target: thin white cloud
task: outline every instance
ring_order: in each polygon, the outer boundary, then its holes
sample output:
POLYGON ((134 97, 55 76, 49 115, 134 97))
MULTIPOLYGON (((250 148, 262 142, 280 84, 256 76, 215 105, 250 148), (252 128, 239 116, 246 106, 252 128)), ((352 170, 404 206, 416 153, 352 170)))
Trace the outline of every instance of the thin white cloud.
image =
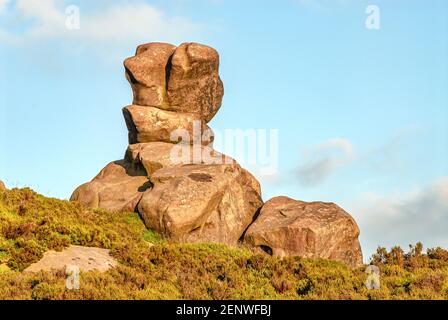
POLYGON ((371 254, 378 245, 389 247, 396 245, 406 246, 421 241, 428 246, 448 246, 448 177, 443 177, 427 186, 417 188, 407 193, 397 193, 383 194, 375 192, 364 193, 350 208, 350 212, 354 213, 362 231, 363 239, 369 239, 365 244, 371 254))
POLYGON ((413 124, 401 128, 395 132, 393 134, 389 139, 379 146, 366 151, 364 154, 359 156, 357 160, 363 164, 368 172, 374 171, 380 174, 392 173, 396 174, 400 171, 406 169, 407 158, 406 153, 410 149, 414 148, 415 139, 418 139, 418 135, 424 134, 424 128, 413 124))
POLYGON ((16 0, 16 9, 22 14, 30 18, 38 18, 42 22, 46 21, 50 21, 58 17, 59 17, 60 13, 56 8, 54 0, 41 0, 37 1, 29 0, 16 0))
POLYGON ((312 186, 318 185, 324 182, 332 174, 337 170, 351 163, 354 157, 354 152, 352 143, 347 139, 331 139, 310 149, 303 151, 303 164, 298 169, 297 173, 299 178, 299 182, 303 185, 312 186))
POLYGON ((14 38, 14 43, 26 45, 47 40, 56 40, 71 48, 82 48, 87 46, 91 48, 97 48, 103 51, 111 48, 117 50, 145 42, 160 41, 177 43, 190 40, 198 35, 200 29, 199 25, 185 18, 169 16, 154 6, 141 2, 130 1, 119 4, 114 4, 104 7, 102 11, 90 12, 81 6, 79 7, 80 19, 80 29, 70 29, 65 26, 69 15, 65 10, 70 3, 64 2, 57 2, 53 0, 18 0, 12 13, 17 19, 26 22, 29 27, 19 35, 8 30, 0 30, 1 40, 14 38))
POLYGON ((178 42, 187 39, 193 34, 197 32, 199 27, 195 24, 186 19, 178 17, 168 17, 161 11, 147 4, 136 4, 111 7, 105 13, 85 19, 85 23, 81 28, 82 35, 91 41, 99 41, 108 43, 122 40, 134 43, 140 41, 145 41, 145 39, 161 40, 173 42, 178 42))

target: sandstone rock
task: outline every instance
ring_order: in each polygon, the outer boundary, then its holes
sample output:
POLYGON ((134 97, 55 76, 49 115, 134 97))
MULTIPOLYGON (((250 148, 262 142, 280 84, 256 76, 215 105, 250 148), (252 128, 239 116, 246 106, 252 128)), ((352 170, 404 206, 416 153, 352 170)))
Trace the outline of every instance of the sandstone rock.
POLYGON ((178 167, 164 168, 157 171, 150 177, 154 187, 145 193, 139 204, 138 209, 145 222, 146 226, 160 233, 164 236, 178 242, 218 242, 235 245, 247 227, 262 204, 260 188, 259 184, 253 176, 236 164, 229 165, 190 165, 178 167))
POLYGON ((164 43, 148 43, 138 47, 134 56, 125 60, 126 76, 131 85, 134 97, 133 104, 124 108, 123 112, 129 132, 129 144, 124 160, 109 164, 92 181, 77 188, 71 198, 90 207, 121 211, 138 211, 148 227, 175 241, 182 242, 218 242, 234 245, 242 238, 248 244, 279 256, 319 257, 342 261, 351 266, 362 264, 362 255, 358 239, 359 231, 355 221, 343 210, 334 204, 319 202, 308 203, 282 197, 272 199, 262 207, 260 186, 257 180, 232 159, 212 150, 213 133, 207 125, 220 108, 224 92, 223 84, 219 76, 219 55, 213 48, 195 43, 185 43, 177 47, 164 43))
POLYGON ((7 190, 7 189, 4 183, 0 180, 0 191, 7 190))
POLYGON ((200 116, 196 114, 172 112, 152 107, 139 106, 135 105, 131 105, 124 108, 123 112, 129 132, 129 144, 149 142, 167 142, 178 143, 172 140, 174 131, 179 130, 184 131, 187 136, 185 137, 191 141, 183 141, 192 143, 195 141, 201 143, 202 136, 206 137, 202 143, 209 144, 213 138, 213 134, 210 128, 202 121, 200 116))
POLYGON ((134 212, 141 198, 143 193, 150 185, 147 175, 144 169, 140 170, 136 170, 129 164, 124 161, 117 161, 109 164, 90 182, 84 184, 77 188, 73 193, 70 200, 79 202, 91 208, 101 208, 113 211, 119 211, 134 212))
POLYGON ((362 264, 362 255, 360 245, 358 240, 359 232, 358 226, 352 217, 334 203, 296 201, 287 197, 275 197, 264 204, 257 219, 248 229, 245 235, 245 242, 252 246, 261 248, 271 254, 278 256, 298 256, 308 258, 323 258, 336 260, 344 262, 352 268, 362 264))
POLYGON ((153 142, 149 143, 141 143, 130 145, 127 150, 125 157, 126 161, 133 164, 136 169, 140 169, 142 165, 149 177, 156 171, 162 168, 184 165, 191 164, 230 164, 235 163, 235 160, 216 151, 211 147, 199 145, 175 145, 170 143, 158 142, 153 142))
POLYGON ((131 85, 134 96, 133 104, 138 105, 156 107, 167 110, 188 113, 194 113, 201 116, 208 123, 220 108, 224 92, 223 85, 218 73, 219 67, 219 54, 211 47, 195 43, 185 43, 177 47, 164 43, 149 43, 137 47, 136 55, 125 60, 124 64, 127 78, 131 85))
POLYGON ((137 48, 136 55, 125 60, 124 64, 126 72, 126 77, 130 83, 133 91, 134 98, 133 103, 139 105, 161 107, 166 103, 166 81, 167 77, 166 70, 172 55, 176 47, 170 44, 162 43, 151 43, 142 45, 137 48))
POLYGON ((80 271, 86 272, 95 270, 103 272, 117 265, 117 261, 109 255, 109 250, 100 248, 72 245, 60 252, 52 251, 47 251, 41 260, 25 269, 24 272, 35 273, 42 271, 55 271, 64 270, 67 266, 74 265, 79 267, 80 271))
POLYGON ((219 55, 215 49, 207 46, 195 43, 184 43, 177 48, 172 56, 169 76, 167 93, 169 105, 171 110, 200 114, 204 118, 206 122, 210 121, 219 109, 221 105, 224 92, 223 85, 218 73, 219 65, 219 55))

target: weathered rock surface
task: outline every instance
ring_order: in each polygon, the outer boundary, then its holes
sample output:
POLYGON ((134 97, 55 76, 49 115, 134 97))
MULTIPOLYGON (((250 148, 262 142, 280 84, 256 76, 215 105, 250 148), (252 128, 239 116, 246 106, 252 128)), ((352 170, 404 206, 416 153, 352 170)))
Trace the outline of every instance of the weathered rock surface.
POLYGON ((213 48, 195 43, 183 43, 178 47, 164 43, 148 43, 138 47, 135 56, 126 59, 124 63, 127 78, 133 90, 133 104, 124 108, 123 113, 129 133, 129 145, 124 160, 109 164, 92 181, 77 188, 70 199, 94 208, 102 208, 119 211, 138 211, 144 220, 146 226, 175 241, 182 242, 218 242, 234 245, 243 238, 247 244, 279 256, 319 257, 342 261, 353 267, 363 262, 358 240, 359 230, 351 216, 334 204, 319 202, 308 203, 282 197, 272 199, 262 207, 261 193, 258 181, 232 159, 213 150, 213 132, 207 125, 220 108, 224 92, 223 84, 219 76, 219 55, 213 48))
POLYGON ((190 164, 230 164, 235 163, 235 160, 216 151, 211 147, 200 145, 184 145, 161 142, 153 142, 149 143, 143 143, 133 144, 128 147, 125 157, 125 160, 133 165, 137 170, 143 166, 149 176, 159 169, 190 164))
POLYGON ((42 271, 54 271, 65 270, 66 267, 71 265, 78 266, 80 270, 86 272, 96 270, 102 272, 106 271, 114 267, 119 263, 109 254, 109 250, 100 248, 72 245, 60 252, 53 251, 53 250, 46 252, 41 260, 33 264, 24 270, 24 272, 35 273, 42 271))
POLYGON ((5 190, 7 189, 4 183, 2 183, 4 182, 0 180, 0 191, 5 190))
POLYGON ((91 208, 101 208, 113 211, 119 211, 134 212, 141 198, 143 193, 150 185, 147 175, 144 169, 140 170, 136 170, 129 164, 124 161, 117 161, 109 164, 90 182, 84 184, 77 188, 73 193, 70 200, 79 202, 91 208))
POLYGON ((198 43, 185 43, 177 47, 164 43, 149 43, 137 47, 136 55, 125 60, 124 64, 126 71, 126 76, 131 85, 134 96, 133 102, 135 105, 150 106, 171 111, 186 113, 194 113, 202 118, 205 122, 209 122, 220 108, 224 91, 223 84, 218 74, 219 66, 219 54, 215 49, 198 43))
POLYGON ((138 47, 136 51, 136 55, 125 60, 124 64, 126 72, 126 77, 130 83, 133 91, 134 98, 133 103, 137 105, 162 107, 167 103, 166 90, 167 85, 166 80, 168 78, 167 71, 170 59, 176 48, 174 45, 163 43, 148 43, 138 47))
POLYGON ((247 227, 262 204, 259 182, 249 173, 236 164, 231 165, 193 165, 160 169, 151 175, 151 181, 154 185, 152 189, 145 193, 139 204, 138 209, 147 227, 152 229, 175 241, 184 242, 218 242, 235 245, 247 227))
POLYGON ((219 109, 221 105, 224 92, 223 85, 218 73, 219 65, 219 53, 214 49, 207 46, 195 43, 184 43, 177 48, 174 53, 171 62, 171 68, 169 76, 167 93, 169 104, 171 109, 183 112, 190 112, 199 114, 208 122, 212 119, 219 109))
POLYGON ((352 267, 362 264, 362 255, 360 245, 358 240, 359 232, 358 226, 352 217, 334 203, 296 201, 287 197, 275 197, 264 204, 257 219, 248 229, 244 238, 246 243, 252 246, 261 248, 269 253, 278 256, 298 256, 308 258, 323 258, 341 261, 352 267))
MULTIPOLYGON (((152 142, 169 142, 176 143, 180 141, 171 140, 180 137, 189 141, 182 141, 190 144, 197 141, 201 144, 202 136, 208 131, 212 137, 212 130, 203 122, 198 114, 172 112, 152 107, 148 107, 135 105, 130 105, 123 109, 124 116, 129 133, 129 144, 152 142), (183 130, 174 136, 172 135, 175 130, 183 130)), ((204 141, 203 143, 207 144, 211 141, 204 141)))

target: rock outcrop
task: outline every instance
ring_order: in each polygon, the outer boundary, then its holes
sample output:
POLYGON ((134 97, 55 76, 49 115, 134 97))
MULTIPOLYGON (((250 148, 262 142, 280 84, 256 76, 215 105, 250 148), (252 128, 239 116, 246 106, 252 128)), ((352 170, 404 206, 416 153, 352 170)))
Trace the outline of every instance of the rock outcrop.
POLYGON ((254 247, 258 247, 272 255, 281 256, 298 256, 308 258, 323 258, 341 261, 352 267, 362 265, 362 255, 360 245, 358 240, 359 230, 357 225, 353 218, 336 204, 321 202, 306 202, 294 200, 287 197, 275 197, 264 204, 257 219, 248 229, 244 238, 246 243, 254 247))
POLYGON ((195 43, 185 43, 178 46, 162 43, 148 43, 138 47, 134 56, 124 60, 125 72, 133 92, 133 104, 122 108, 129 135, 129 144, 123 160, 110 163, 91 181, 77 188, 70 199, 94 208, 102 208, 117 211, 135 211, 139 213, 147 226, 173 241, 186 242, 218 242, 235 245, 242 240, 248 245, 278 256, 320 257, 342 261, 353 267, 363 262, 358 239, 359 230, 355 222, 345 211, 333 204, 319 202, 307 203, 283 197, 274 198, 263 206, 259 182, 233 159, 213 150, 213 133, 207 124, 219 110, 224 93, 223 84, 219 76, 219 55, 213 48, 195 43))
POLYGON ((185 43, 178 47, 161 43, 149 43, 138 47, 135 56, 125 60, 124 64, 127 78, 131 85, 134 97, 133 104, 124 108, 123 113, 129 133, 129 145, 123 160, 109 163, 92 181, 82 185, 75 190, 71 198, 93 208, 102 208, 117 211, 139 211, 146 225, 174 241, 199 242, 210 241, 236 245, 262 204, 259 182, 231 158, 217 152, 212 147, 213 133, 207 124, 220 108, 223 95, 223 85, 218 73, 219 65, 219 56, 215 49, 195 43, 185 43))
POLYGON ((0 180, 0 191, 5 190, 7 189, 4 183, 0 180))

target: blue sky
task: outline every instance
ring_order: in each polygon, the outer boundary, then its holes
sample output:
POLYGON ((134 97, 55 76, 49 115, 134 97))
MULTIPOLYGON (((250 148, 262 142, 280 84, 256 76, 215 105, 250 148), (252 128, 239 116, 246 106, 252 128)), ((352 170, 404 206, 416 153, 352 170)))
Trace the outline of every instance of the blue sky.
POLYGON ((279 172, 273 177, 257 176, 262 184, 264 201, 279 194, 306 201, 320 200, 336 202, 354 216, 361 228, 361 243, 367 258, 378 245, 406 245, 420 241, 429 246, 448 246, 448 74, 448 1, 398 0, 393 1, 333 0, 232 1, 226 0, 109 1, 0 0, 0 149, 0 178, 10 187, 29 186, 43 194, 67 199, 76 186, 89 180, 110 161, 122 158, 127 145, 127 132, 120 109, 132 102, 132 92, 124 76, 122 61, 133 53, 137 44, 153 41, 179 43, 193 40, 215 47, 221 54, 221 74, 225 87, 224 105, 209 125, 217 131, 228 128, 279 129, 279 172), (65 8, 72 3, 80 8, 80 30, 65 29, 65 8), (367 5, 376 5, 380 10, 380 30, 370 30, 365 27, 367 5))

